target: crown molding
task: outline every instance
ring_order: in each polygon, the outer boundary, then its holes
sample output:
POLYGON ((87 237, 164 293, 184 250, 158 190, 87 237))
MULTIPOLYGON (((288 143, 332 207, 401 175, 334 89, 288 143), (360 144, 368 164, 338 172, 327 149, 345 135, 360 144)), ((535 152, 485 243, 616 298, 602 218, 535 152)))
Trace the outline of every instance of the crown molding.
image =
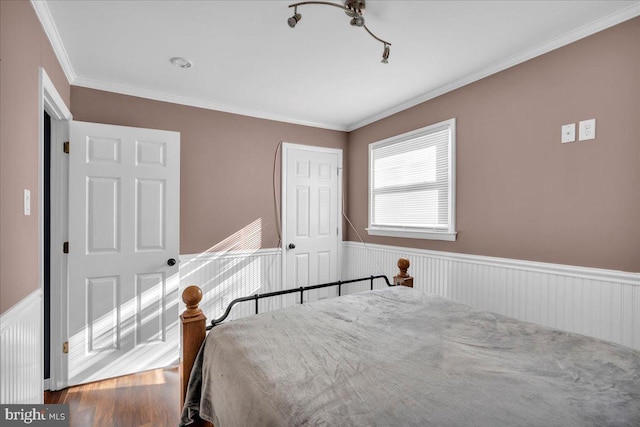
POLYGON ((631 19, 640 15, 640 1, 617 12, 592 22, 552 40, 521 53, 497 64, 488 67, 478 72, 462 78, 454 82, 435 89, 396 106, 352 124, 346 128, 350 132, 397 113, 484 78, 564 46, 631 19))
POLYGON ((52 16, 45 0, 29 0, 51 44, 55 54, 69 83, 73 84, 77 77, 70 60, 52 16))
POLYGON ((95 80, 81 78, 77 77, 73 82, 72 85, 83 87, 153 100, 195 107, 262 119, 331 130, 346 131, 346 127, 333 124, 315 122, 296 119, 276 114, 213 102, 210 102, 199 99, 169 94, 157 91, 142 89, 95 80))

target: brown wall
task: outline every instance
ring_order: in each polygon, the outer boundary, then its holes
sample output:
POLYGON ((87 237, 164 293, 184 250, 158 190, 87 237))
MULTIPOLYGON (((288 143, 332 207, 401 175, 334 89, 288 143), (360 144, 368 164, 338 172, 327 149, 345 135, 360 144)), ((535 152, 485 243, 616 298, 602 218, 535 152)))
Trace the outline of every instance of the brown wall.
MULTIPOLYGON (((366 242, 418 248, 640 272, 640 17, 627 22, 356 130, 350 134, 348 172, 349 214, 366 242), (448 119, 457 118, 457 242, 448 242, 368 236, 364 229, 367 225, 368 143, 448 119), (596 118, 596 141, 560 144, 561 125, 596 118)), ((347 240, 358 241, 351 229, 347 240)))
MULTIPOLYGON (((261 248, 278 247, 272 178, 276 148, 281 141, 311 145, 346 149, 347 133, 290 124, 146 99, 72 86, 71 93, 71 109, 75 120, 177 131, 181 133, 181 239, 180 250, 182 254, 199 253, 213 247, 260 218, 262 225, 261 248)), ((277 165, 278 177, 280 168, 279 161, 277 165)))
POLYGON ((39 94, 38 90, 39 66, 44 68, 67 105, 70 105, 70 87, 58 62, 31 4, 27 1, 2 1, 0 3, 0 218, 0 314, 5 311, 38 288, 38 120, 41 113, 38 109, 39 94), (23 189, 31 190, 31 216, 23 216, 23 189))

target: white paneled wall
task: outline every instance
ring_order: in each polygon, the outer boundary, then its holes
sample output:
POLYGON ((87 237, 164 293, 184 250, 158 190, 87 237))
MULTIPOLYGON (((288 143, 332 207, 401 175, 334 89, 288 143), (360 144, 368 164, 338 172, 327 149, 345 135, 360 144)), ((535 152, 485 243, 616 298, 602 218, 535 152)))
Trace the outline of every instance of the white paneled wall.
MULTIPOLYGON (((281 289, 281 252, 277 249, 259 249, 261 250, 207 253, 192 255, 181 255, 180 277, 181 291, 189 285, 197 285, 203 290, 203 299, 200 307, 207 317, 209 321, 222 315, 227 306, 233 299, 257 293, 265 293, 281 289)), ((233 308, 230 319, 238 318, 253 314, 255 310, 255 302, 246 302, 233 308)), ((281 299, 277 297, 259 300, 259 311, 262 312, 280 308, 282 303, 281 299)))
MULTIPOLYGON (((473 306, 528 321, 600 338, 640 349, 640 274, 515 260, 346 242, 343 246, 343 280, 375 274, 387 274, 390 278, 397 272, 396 261, 401 256, 411 260, 410 272, 415 278, 414 286, 419 289, 459 300, 473 306)), ((279 249, 261 249, 250 251, 230 251, 181 256, 181 289, 193 284, 201 286, 204 296, 201 306, 208 318, 219 317, 232 299, 254 293, 264 293, 281 289, 281 253, 279 249)), ((0 403, 42 403, 42 295, 39 289, 0 316, 0 403)), ((233 310, 231 319, 253 314, 256 304, 249 302, 233 310)), ((282 298, 260 300, 260 312, 276 309, 283 306, 282 298)), ((369 283, 344 286, 343 293, 368 289, 369 283)), ((383 287, 382 281, 375 287, 383 287)))
MULTIPOLYGON (((401 256, 411 260, 410 272, 415 278, 415 288, 455 299, 473 306, 528 321, 599 338, 640 349, 640 273, 633 273, 470 255, 349 242, 343 244, 343 280, 377 274, 385 274, 390 278, 397 273, 396 261, 401 256)), ((281 289, 281 252, 277 249, 262 249, 253 251, 234 251, 181 256, 181 289, 194 283, 202 288, 204 295, 201 307, 209 319, 221 316, 230 300, 255 293, 264 293, 281 289)), ((233 308, 230 319, 253 314, 256 306, 252 301, 233 308)), ((281 308, 284 303, 283 297, 262 300, 258 303, 260 312, 281 308)), ((343 294, 369 289, 369 283, 344 285, 343 294)), ((384 286, 381 280, 375 284, 377 288, 384 286)))
POLYGON ((43 402, 43 375, 42 294, 41 290, 37 290, 0 316, 0 404, 37 404, 43 402))
POLYGON ((343 279, 373 274, 394 275, 396 262, 399 257, 405 257, 411 260, 410 274, 415 277, 414 287, 423 290, 458 300, 473 306, 528 321, 599 338, 640 349, 640 273, 634 273, 469 255, 346 242, 344 246, 343 279))

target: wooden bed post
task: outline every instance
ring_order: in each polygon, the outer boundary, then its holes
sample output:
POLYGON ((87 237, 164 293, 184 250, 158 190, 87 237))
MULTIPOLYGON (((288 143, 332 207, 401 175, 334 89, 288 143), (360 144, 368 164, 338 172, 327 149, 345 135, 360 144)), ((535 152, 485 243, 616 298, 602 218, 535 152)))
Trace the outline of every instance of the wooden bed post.
POLYGON ((189 377, 195 360, 200 347, 205 338, 206 332, 206 317, 198 306, 202 298, 202 290, 196 285, 187 287, 183 292, 182 298, 187 307, 181 316, 182 352, 182 357, 180 367, 181 390, 180 401, 181 409, 184 404, 189 377))
POLYGON ((393 280, 395 285, 401 285, 413 288, 413 277, 408 275, 407 270, 409 268, 410 264, 409 260, 404 258, 400 258, 397 263, 397 265, 400 270, 400 272, 395 276, 393 280))

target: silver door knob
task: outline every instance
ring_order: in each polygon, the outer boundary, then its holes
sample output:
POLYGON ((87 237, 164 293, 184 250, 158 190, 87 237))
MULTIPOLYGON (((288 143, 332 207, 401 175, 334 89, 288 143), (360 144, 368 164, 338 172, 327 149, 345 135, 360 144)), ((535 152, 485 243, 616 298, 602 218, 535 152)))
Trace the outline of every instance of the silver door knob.
POLYGON ((292 243, 291 242, 288 246, 289 249, 295 249, 296 245, 292 243))

